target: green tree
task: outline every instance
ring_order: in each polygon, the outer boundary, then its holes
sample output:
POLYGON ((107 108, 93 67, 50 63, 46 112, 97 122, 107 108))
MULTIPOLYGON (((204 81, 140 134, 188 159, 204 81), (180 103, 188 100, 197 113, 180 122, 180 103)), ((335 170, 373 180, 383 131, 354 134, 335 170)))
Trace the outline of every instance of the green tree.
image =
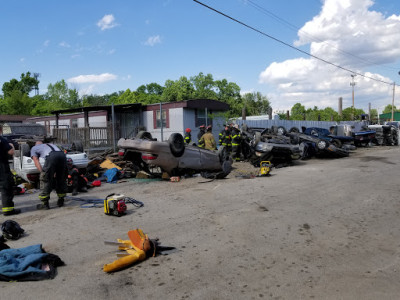
POLYGON ((63 80, 57 82, 53 85, 54 84, 49 84, 47 94, 46 92, 46 97, 50 103, 54 110, 62 109, 75 108, 82 106, 82 102, 80 101, 78 93, 76 89, 69 89, 67 83, 63 80))
POLYGON ((374 120, 378 119, 378 113, 377 109, 371 109, 370 112, 371 116, 370 114, 370 120, 374 120))
POLYGON ((194 92, 195 90, 191 81, 188 80, 187 77, 183 76, 179 78, 181 79, 175 81, 171 80, 166 80, 165 85, 162 96, 163 101, 168 102, 181 101, 186 100, 193 99, 194 92))
POLYGON ((304 120, 306 112, 306 111, 305 107, 299 103, 296 103, 291 109, 291 119, 294 120, 304 120))
POLYGON ((25 93, 17 89, 12 91, 9 95, 5 97, 4 102, 4 109, 6 114, 13 115, 31 115, 32 113, 33 106, 33 102, 31 98, 25 93))
MULTIPOLYGON (((382 112, 383 114, 386 113, 391 113, 392 111, 392 105, 390 104, 386 106, 382 112)), ((393 108, 394 112, 398 112, 399 111, 394 104, 393 108)))
POLYGON ((215 90, 215 84, 213 78, 214 77, 210 74, 204 75, 201 71, 198 75, 190 77, 190 81, 192 82, 194 89, 193 98, 198 99, 217 99, 217 96, 215 90))
POLYGON ((246 110, 246 115, 260 115, 267 114, 270 107, 270 103, 267 97, 262 95, 260 92, 255 92, 251 93, 247 93, 242 96, 242 101, 238 101, 238 103, 242 102, 246 110))
POLYGON ((355 120, 361 120, 361 115, 366 113, 363 111, 365 110, 354 108, 354 112, 352 107, 348 107, 348 108, 343 109, 342 114, 342 120, 346 121, 350 121, 354 119, 355 120))
POLYGON ((2 89, 4 96, 5 97, 10 96, 13 91, 16 90, 28 95, 34 88, 38 86, 39 82, 40 81, 35 78, 30 76, 32 74, 29 72, 25 73, 27 74, 23 73, 21 75, 21 80, 19 81, 16 79, 12 79, 8 82, 4 82, 2 89))

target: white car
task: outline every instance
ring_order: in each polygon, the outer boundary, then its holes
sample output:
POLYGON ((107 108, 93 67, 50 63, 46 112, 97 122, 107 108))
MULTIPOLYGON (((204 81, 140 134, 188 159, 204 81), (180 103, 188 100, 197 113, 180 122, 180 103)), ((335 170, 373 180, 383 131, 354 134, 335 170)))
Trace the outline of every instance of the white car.
MULTIPOLYGON (((13 159, 13 168, 17 175, 26 181, 35 184, 39 183, 39 176, 40 174, 34 163, 33 159, 30 156, 30 146, 27 144, 20 144, 20 150, 16 150, 13 159)), ((87 167, 89 160, 87 154, 84 152, 73 150, 72 152, 71 150, 66 153, 67 158, 71 158, 75 166, 79 169, 84 169, 87 167)), ((41 164, 44 165, 44 158, 39 158, 41 164)))

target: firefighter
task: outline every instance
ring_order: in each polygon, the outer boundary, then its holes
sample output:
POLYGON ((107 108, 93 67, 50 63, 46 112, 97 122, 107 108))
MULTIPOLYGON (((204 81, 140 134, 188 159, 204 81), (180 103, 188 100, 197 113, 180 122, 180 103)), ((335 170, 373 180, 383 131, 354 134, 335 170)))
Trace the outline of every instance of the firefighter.
POLYGON ((66 157, 65 153, 55 145, 50 143, 44 143, 39 140, 31 150, 31 155, 37 169, 41 172, 40 175, 42 190, 38 197, 42 203, 37 205, 37 209, 49 209, 50 194, 55 182, 55 187, 58 198, 57 205, 61 208, 64 204, 64 198, 66 195, 67 190, 66 177, 67 172, 66 157), (45 162, 43 166, 40 163, 39 158, 41 157, 45 158, 45 162))
POLYGON ((202 148, 210 150, 216 150, 216 142, 214 137, 212 133, 212 127, 210 124, 208 127, 207 125, 206 133, 202 136, 200 140, 199 139, 199 147, 201 147, 200 145, 204 145, 202 148))
POLYGON ((67 158, 67 168, 68 172, 67 181, 68 192, 72 193, 72 197, 78 194, 78 192, 88 192, 87 188, 88 180, 84 175, 79 172, 78 168, 74 165, 72 160, 71 158, 67 158))
POLYGON ((239 127, 236 123, 234 126, 233 124, 232 135, 232 158, 237 161, 240 161, 241 145, 241 136, 239 127))
POLYGON ((231 132, 228 124, 224 124, 224 128, 219 134, 219 145, 225 146, 226 149, 229 154, 231 151, 232 146, 231 141, 231 132))
POLYGON ((8 156, 14 154, 14 148, 13 144, 9 143, 4 137, 0 136, 0 184, 2 203, 2 211, 4 216, 18 214, 22 211, 19 209, 15 209, 13 200, 14 196, 13 188, 14 184, 14 180, 9 165, 8 156))
POLYGON ((198 142, 199 142, 201 138, 205 133, 205 125, 201 125, 199 128, 199 132, 197 136, 198 142))
POLYGON ((185 145, 186 143, 187 145, 191 143, 191 130, 190 128, 186 128, 184 138, 185 145))

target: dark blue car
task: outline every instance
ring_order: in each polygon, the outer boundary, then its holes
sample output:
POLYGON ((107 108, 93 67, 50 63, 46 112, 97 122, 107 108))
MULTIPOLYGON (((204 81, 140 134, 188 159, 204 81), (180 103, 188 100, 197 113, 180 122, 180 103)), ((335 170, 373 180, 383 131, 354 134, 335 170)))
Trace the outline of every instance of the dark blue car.
POLYGON ((310 127, 303 130, 303 133, 309 135, 314 136, 327 141, 339 148, 346 144, 354 144, 354 139, 353 137, 345 136, 337 136, 332 134, 328 129, 315 127, 310 127))

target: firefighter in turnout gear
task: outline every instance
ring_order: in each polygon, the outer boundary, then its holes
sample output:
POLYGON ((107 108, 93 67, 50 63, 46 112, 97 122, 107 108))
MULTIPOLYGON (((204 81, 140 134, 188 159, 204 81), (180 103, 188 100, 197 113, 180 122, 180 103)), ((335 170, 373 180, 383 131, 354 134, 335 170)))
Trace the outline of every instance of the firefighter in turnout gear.
POLYGON ((208 126, 207 127, 207 131, 201 138, 199 142, 199 148, 201 144, 202 146, 203 144, 202 148, 210 150, 216 150, 216 142, 214 137, 212 133, 212 126, 210 125, 208 126))
POLYGON ((41 172, 40 175, 42 190, 38 197, 42 203, 37 205, 37 209, 49 209, 50 194, 55 183, 55 188, 58 198, 57 205, 61 208, 64 204, 64 197, 66 196, 67 188, 66 178, 67 176, 67 165, 65 153, 55 145, 38 141, 35 146, 31 148, 31 155, 37 169, 41 172), (41 157, 45 158, 45 162, 43 166, 40 163, 39 158, 41 157))
POLYGON ((2 211, 4 216, 18 214, 22 211, 19 209, 15 209, 13 200, 14 196, 13 188, 14 182, 13 176, 11 172, 8 160, 8 156, 14 154, 14 146, 10 143, 3 137, 0 137, 0 184, 2 203, 2 211))
POLYGON ((184 141, 186 145, 190 144, 191 142, 191 130, 190 128, 186 128, 184 137, 184 141))
POLYGON ((232 132, 232 158, 237 161, 240 161, 241 157, 240 158, 241 149, 240 144, 241 146, 241 136, 239 127, 236 123, 233 127, 232 132))
POLYGON ((201 125, 199 128, 199 132, 197 136, 197 138, 198 142, 199 142, 201 138, 205 133, 205 125, 201 125))
POLYGON ((230 153, 232 149, 231 138, 231 132, 227 123, 225 126, 224 124, 224 128, 219 134, 219 145, 225 146, 225 149, 226 147, 228 153, 230 153))

